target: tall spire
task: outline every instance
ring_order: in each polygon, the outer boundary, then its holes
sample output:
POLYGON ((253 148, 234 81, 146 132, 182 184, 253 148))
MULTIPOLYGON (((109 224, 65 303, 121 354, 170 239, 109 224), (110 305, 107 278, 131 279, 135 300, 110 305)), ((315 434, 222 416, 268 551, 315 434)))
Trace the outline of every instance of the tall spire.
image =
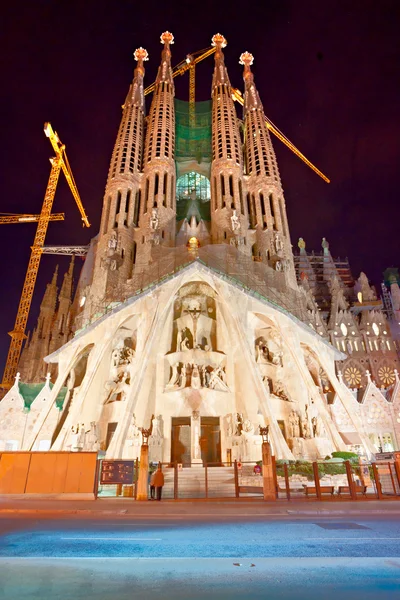
POLYGON ((142 187, 142 199, 139 223, 137 262, 143 266, 151 260, 150 255, 152 247, 158 245, 175 246, 176 212, 175 183, 175 119, 174 100, 175 90, 172 76, 170 47, 174 40, 173 34, 166 30, 160 37, 163 48, 148 119, 148 124, 146 133, 142 187))
POLYGON ((285 272, 289 283, 293 288, 297 286, 283 191, 281 184, 275 155, 266 122, 263 106, 256 88, 251 67, 254 61, 253 55, 248 52, 243 52, 239 61, 244 67, 243 77, 244 81, 244 116, 245 160, 247 179, 247 204, 251 229, 255 230, 256 235, 253 247, 253 256, 258 260, 266 262, 276 270, 285 272))
POLYGON ((96 251, 93 281, 90 300, 83 309, 84 313, 92 303, 96 306, 105 299, 110 302, 117 296, 131 277, 136 255, 136 231, 139 221, 141 198, 141 185, 144 139, 145 109, 143 81, 145 72, 144 62, 148 60, 148 52, 140 46, 134 53, 134 58, 137 62, 132 82, 122 108, 122 116, 113 152, 104 196, 102 216, 96 251))
POLYGON ((252 54, 248 52, 243 52, 240 57, 239 63, 244 66, 243 76, 245 89, 244 96, 244 115, 246 130, 246 137, 245 141, 246 151, 246 169, 248 175, 256 174, 266 176, 279 183, 280 181, 276 158, 272 145, 269 132, 267 128, 263 106, 254 82, 254 77, 250 67, 254 63, 254 58, 252 54))
POLYGON ((212 189, 211 207, 212 237, 214 243, 231 243, 245 250, 244 240, 248 227, 248 219, 243 190, 242 149, 237 116, 232 97, 231 88, 222 50, 228 44, 224 36, 218 33, 213 36, 212 43, 216 48, 214 72, 212 86, 212 143, 213 157, 211 169, 212 189))
POLYGON ((143 62, 148 60, 148 53, 144 48, 140 47, 134 52, 134 57, 138 64, 134 71, 134 77, 132 83, 129 88, 125 101, 122 107, 123 111, 117 138, 114 148, 109 170, 108 183, 120 174, 127 174, 141 171, 143 139, 144 119, 145 108, 143 82, 145 70, 143 62))

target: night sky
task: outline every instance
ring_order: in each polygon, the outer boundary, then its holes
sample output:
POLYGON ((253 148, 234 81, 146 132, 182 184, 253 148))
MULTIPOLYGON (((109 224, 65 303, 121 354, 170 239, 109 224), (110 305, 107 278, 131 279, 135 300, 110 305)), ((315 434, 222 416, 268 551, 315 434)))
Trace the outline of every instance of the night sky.
MULTIPOLYGON (((2 8, 0 25, 1 97, 0 212, 40 213, 48 177, 52 147, 43 132, 44 121, 50 121, 65 145, 80 194, 93 227, 83 230, 76 205, 61 174, 53 211, 67 213, 65 222, 50 224, 46 244, 85 244, 97 234, 109 162, 121 115, 121 109, 134 69, 133 51, 140 45, 147 49, 151 59, 146 64, 146 84, 153 82, 160 59, 159 35, 168 28, 175 36, 171 64, 178 64, 187 54, 209 46, 212 35, 220 31, 228 40, 225 56, 232 85, 242 89, 242 68, 238 63, 240 53, 247 50, 255 55, 253 70, 266 114, 310 160, 333 181, 328 186, 274 137, 273 141, 283 183, 293 246, 302 235, 309 250, 321 251, 321 237, 327 237, 333 256, 349 257, 353 276, 364 270, 375 285, 380 285, 382 271, 389 266, 400 266, 398 190, 400 155, 400 5, 398 0, 316 0, 240 2, 155 2, 111 1, 12 1, 2 8)), ((0 320, 0 368, 2 372, 8 346, 7 331, 12 330, 35 229, 35 224, 2 225, 0 274, 2 286, 0 320)), ((69 257, 43 256, 29 326, 36 321, 40 299, 58 261, 62 275, 69 264, 69 257)), ((196 100, 207 100, 210 94, 213 59, 209 59, 197 67, 196 100)), ((188 100, 188 75, 175 80, 177 97, 188 100)))

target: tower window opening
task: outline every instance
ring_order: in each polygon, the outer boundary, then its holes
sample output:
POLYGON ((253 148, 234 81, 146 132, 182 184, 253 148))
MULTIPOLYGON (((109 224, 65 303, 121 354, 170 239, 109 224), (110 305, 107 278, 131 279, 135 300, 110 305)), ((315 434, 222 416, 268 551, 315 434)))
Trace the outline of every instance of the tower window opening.
POLYGON ((121 200, 122 194, 121 196, 121 192, 119 189, 117 197, 116 211, 116 215, 118 215, 120 211, 121 205, 121 200))
POLYGON ((253 227, 254 229, 257 225, 257 216, 256 207, 255 194, 252 194, 251 197, 251 208, 253 227))
POLYGON ((260 193, 260 203, 262 214, 263 224, 263 228, 267 228, 267 216, 265 202, 264 194, 261 191, 260 193))
POLYGON ((107 233, 110 215, 111 201, 111 197, 110 195, 107 199, 106 204, 106 208, 104 221, 103 228, 103 234, 107 233))
POLYGON ((272 219, 273 228, 276 232, 277 228, 276 221, 276 217, 274 207, 274 200, 273 195, 271 192, 268 197, 269 201, 270 211, 272 219))
POLYGON ((145 192, 144 207, 144 214, 146 214, 148 209, 148 205, 149 187, 149 180, 147 177, 146 184, 145 192))
POLYGON ((244 215, 245 213, 244 207, 243 196, 242 182, 243 181, 239 180, 239 192, 240 206, 241 214, 244 215))
POLYGON ((229 192, 231 197, 235 196, 234 195, 233 184, 233 176, 231 175, 229 175, 229 192))
POLYGON ((167 196, 168 174, 166 173, 164 173, 163 186, 163 206, 166 207, 167 205, 167 196))
POLYGON ((157 197, 159 189, 159 174, 157 173, 155 174, 154 185, 154 206, 157 206, 157 197))
POLYGON ((136 192, 135 203, 133 218, 133 225, 138 226, 140 212, 141 196, 141 191, 140 189, 136 192))

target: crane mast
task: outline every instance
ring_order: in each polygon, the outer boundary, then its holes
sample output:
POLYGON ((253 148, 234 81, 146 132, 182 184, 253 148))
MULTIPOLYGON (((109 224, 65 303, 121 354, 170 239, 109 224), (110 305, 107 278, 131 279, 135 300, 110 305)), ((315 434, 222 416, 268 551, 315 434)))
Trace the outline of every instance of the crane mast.
POLYGON ((11 340, 1 386, 5 390, 9 389, 13 384, 16 375, 23 342, 26 337, 25 333, 42 253, 49 222, 54 219, 51 213, 60 173, 63 170, 72 193, 80 211, 84 225, 89 227, 90 225, 79 195, 65 152, 65 147, 61 142, 49 123, 45 123, 45 134, 49 139, 56 153, 55 158, 50 159, 51 169, 49 178, 33 244, 18 308, 17 314, 13 330, 9 333, 11 340))

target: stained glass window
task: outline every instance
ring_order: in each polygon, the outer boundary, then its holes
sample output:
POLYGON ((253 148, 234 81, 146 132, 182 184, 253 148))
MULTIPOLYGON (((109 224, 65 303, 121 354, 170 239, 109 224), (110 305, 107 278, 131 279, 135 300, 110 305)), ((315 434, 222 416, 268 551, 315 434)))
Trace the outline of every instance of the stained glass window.
POLYGON ((192 171, 183 175, 177 180, 176 189, 177 200, 189 198, 195 189, 196 194, 196 198, 204 202, 209 201, 211 197, 210 182, 207 177, 196 172, 192 171))

